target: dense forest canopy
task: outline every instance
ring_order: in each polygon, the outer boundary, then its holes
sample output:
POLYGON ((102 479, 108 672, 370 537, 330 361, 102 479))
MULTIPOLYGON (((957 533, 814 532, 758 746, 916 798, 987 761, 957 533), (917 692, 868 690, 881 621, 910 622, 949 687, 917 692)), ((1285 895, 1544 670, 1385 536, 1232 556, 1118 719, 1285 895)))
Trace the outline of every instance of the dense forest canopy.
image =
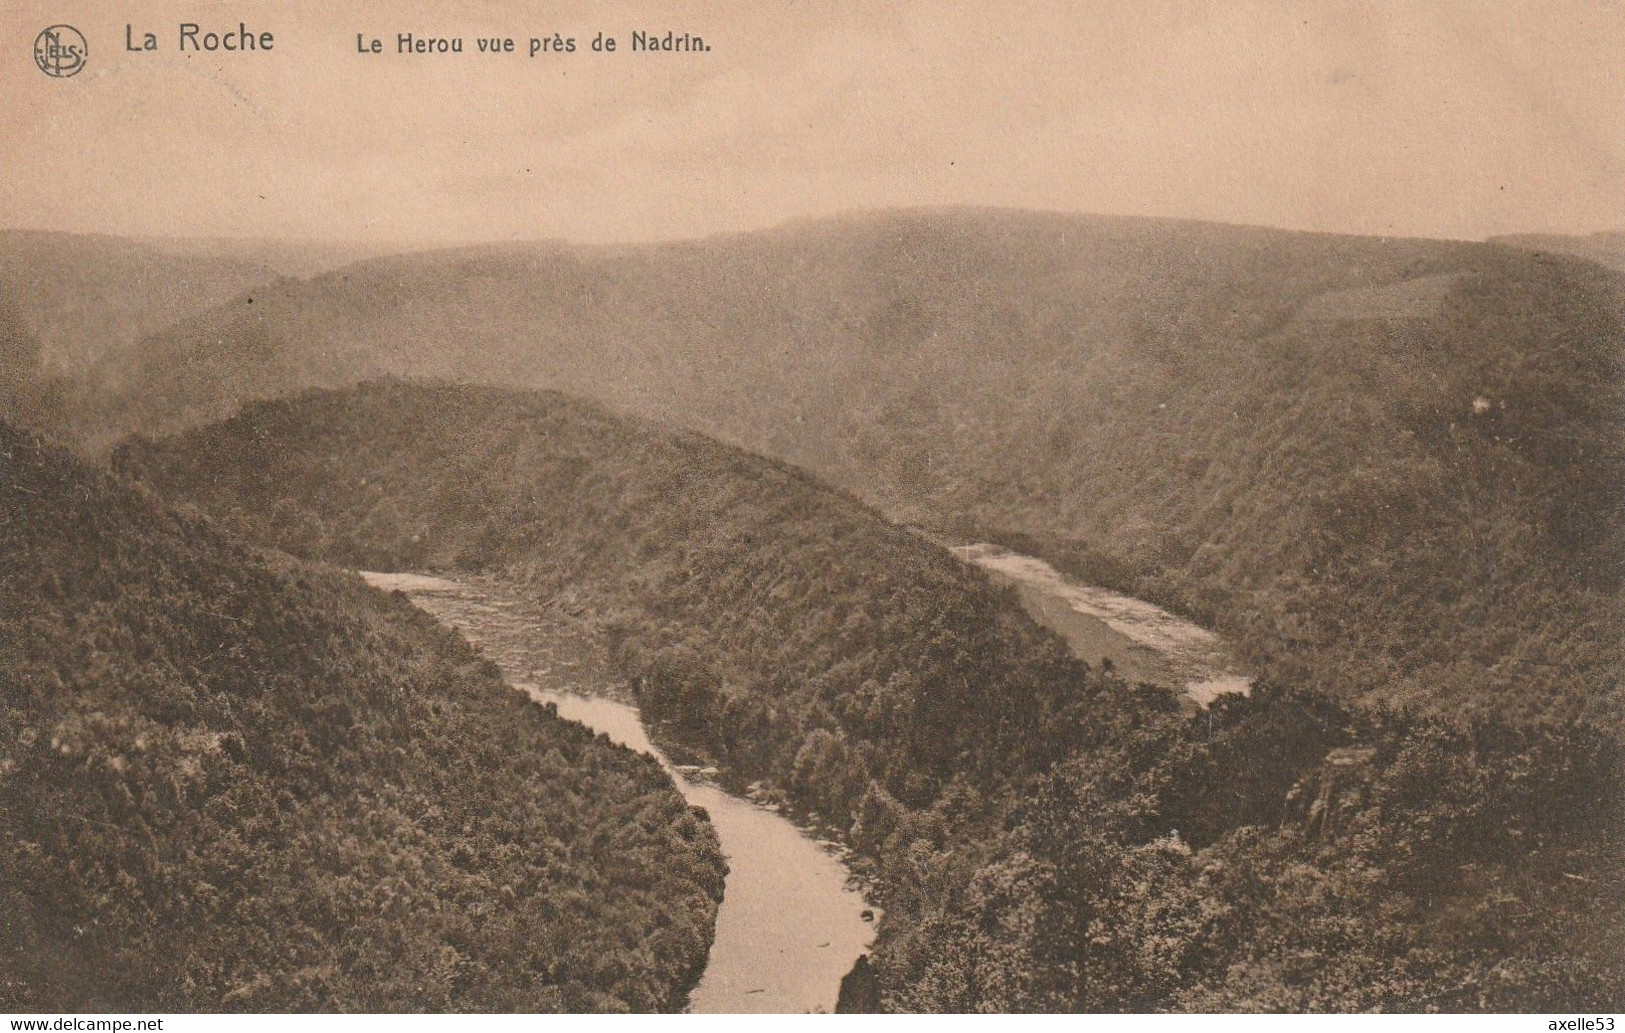
POLYGON ((857 849, 886 917, 864 981, 894 1010, 1567 1009, 1603 1007, 1625 992, 1621 658, 1625 561, 1625 293, 1617 234, 1480 243, 1345 237, 1176 221, 950 209, 873 213, 698 241, 607 247, 515 243, 345 262, 359 252, 217 243, 207 250, 54 234, 0 234, 0 417, 97 450, 132 429, 150 434, 116 449, 111 478, 5 432, 0 615, 0 785, 12 999, 55 999, 72 964, 122 975, 73 987, 91 1003, 268 1007, 669 1007, 699 970, 721 881, 714 841, 655 771, 506 694, 472 652, 420 615, 310 561, 494 577, 602 634, 656 733, 833 827, 857 849), (1217 627, 1261 683, 1204 711, 1076 660, 1004 591, 903 525, 951 538, 996 540, 1217 627), (356 885, 387 887, 398 916, 500 894, 500 919, 375 921, 376 941, 338 934, 356 885), (180 923, 211 929, 185 958, 138 950, 180 923), (490 768, 494 819, 448 773, 490 768), (551 944, 544 963, 528 939, 583 921, 603 937, 551 944), (474 833, 499 880, 457 847, 474 833), (522 848, 548 828, 546 860, 522 848))
MULTIPOLYGON (((116 378, 131 390, 98 410, 120 427, 159 430, 229 415, 241 401, 393 373, 560 389, 668 420, 806 467, 899 518, 963 536, 1018 541, 1060 566, 1215 625, 1264 676, 1449 712, 1473 710, 1534 720, 1619 717, 1622 526, 1617 486, 1625 478, 1622 274, 1548 248, 1352 237, 1176 221, 951 209, 862 215, 690 242, 614 247, 518 244, 385 257, 251 291, 153 334, 116 378)), ((1608 239, 1572 244, 1589 255, 1608 239)))
POLYGON ((308 557, 375 567, 453 571, 497 578, 593 622, 607 636, 647 718, 744 779, 769 779, 798 808, 833 824, 864 856, 885 916, 872 968, 883 1006, 914 1010, 1563 1010, 1604 1006, 1625 991, 1619 909, 1624 902, 1621 744, 1611 727, 1572 719, 1529 722, 1480 712, 1438 716, 1371 691, 1358 703, 1308 684, 1270 683, 1193 715, 1165 688, 1127 686, 1111 672, 1082 665, 979 572, 807 474, 684 431, 629 419, 563 395, 387 381, 249 406, 232 419, 163 441, 132 440, 115 455, 117 468, 174 501, 194 503, 233 533, 308 557))
POLYGON ((200 517, 163 506, 149 491, 91 469, 0 423, 0 1011, 460 1011, 659 1010, 680 1008, 705 963, 725 869, 711 826, 688 808, 653 759, 619 748, 509 690, 467 644, 403 600, 370 590, 358 578, 227 539, 200 517))

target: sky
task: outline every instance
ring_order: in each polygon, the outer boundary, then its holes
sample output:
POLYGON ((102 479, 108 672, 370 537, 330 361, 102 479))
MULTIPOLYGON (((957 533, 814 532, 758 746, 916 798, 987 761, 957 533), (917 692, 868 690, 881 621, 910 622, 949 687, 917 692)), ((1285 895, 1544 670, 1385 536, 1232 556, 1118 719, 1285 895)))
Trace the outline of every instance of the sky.
POLYGON ((23 0, 0 7, 0 226, 122 234, 440 243, 549 238, 602 242, 680 238, 743 230, 853 209, 958 204, 1190 218, 1364 234, 1477 239, 1505 232, 1625 230, 1625 0, 1157 3, 1153 1, 753 0, 738 2, 527 0, 258 2, 23 0), (81 72, 48 77, 34 63, 35 35, 56 22, 77 27, 91 51, 81 72), (269 53, 179 52, 181 22, 209 31, 272 32, 269 53), (701 35, 708 52, 640 54, 628 50, 633 29, 701 35), (463 37, 463 54, 397 55, 397 34, 463 37), (528 55, 530 37, 575 36, 576 53, 528 55), (478 53, 478 36, 515 37, 515 54, 478 53), (158 52, 128 52, 125 26, 138 45, 152 31, 158 52), (591 51, 596 33, 617 37, 616 54, 591 51), (357 35, 382 40, 384 54, 358 53, 357 35))

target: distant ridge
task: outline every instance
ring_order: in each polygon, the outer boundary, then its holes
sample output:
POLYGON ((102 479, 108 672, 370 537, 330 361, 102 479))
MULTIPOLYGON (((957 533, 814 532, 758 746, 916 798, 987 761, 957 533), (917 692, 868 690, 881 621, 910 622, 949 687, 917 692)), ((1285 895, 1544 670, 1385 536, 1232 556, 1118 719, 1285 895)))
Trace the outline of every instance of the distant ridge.
POLYGON ((1590 260, 1617 270, 1625 270, 1625 231, 1610 231, 1587 235, 1525 234, 1511 235, 1489 238, 1490 242, 1537 251, 1572 255, 1590 260))
POLYGON ((1618 708, 1622 520, 1604 486, 1621 482, 1624 278, 1585 260, 1494 244, 1339 236, 1173 220, 948 209, 865 213, 704 240, 614 247, 510 243, 367 259, 306 281, 282 280, 148 337, 101 440, 124 427, 159 432, 229 415, 242 401, 392 374, 565 390, 804 465, 902 519, 976 537, 1019 539, 1054 563, 1211 623, 1236 642, 1255 671, 1457 713, 1481 707, 1538 716, 1611 714, 1618 708))
POLYGON ((225 256, 179 253, 112 236, 0 229, 0 291, 16 301, 29 328, 40 338, 45 369, 95 384, 103 370, 121 371, 138 361, 134 347, 142 339, 181 318, 202 312, 276 276, 268 266, 225 256))

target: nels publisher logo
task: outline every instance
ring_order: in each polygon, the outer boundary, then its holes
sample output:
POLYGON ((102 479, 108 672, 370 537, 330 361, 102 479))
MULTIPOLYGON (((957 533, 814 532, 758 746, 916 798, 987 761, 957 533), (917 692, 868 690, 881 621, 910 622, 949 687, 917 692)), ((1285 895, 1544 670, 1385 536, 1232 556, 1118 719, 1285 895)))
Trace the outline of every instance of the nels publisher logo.
POLYGON ((44 73, 53 77, 64 78, 74 75, 83 68, 88 57, 88 45, 83 35, 70 25, 60 24, 47 27, 36 37, 34 45, 34 58, 37 65, 44 73))

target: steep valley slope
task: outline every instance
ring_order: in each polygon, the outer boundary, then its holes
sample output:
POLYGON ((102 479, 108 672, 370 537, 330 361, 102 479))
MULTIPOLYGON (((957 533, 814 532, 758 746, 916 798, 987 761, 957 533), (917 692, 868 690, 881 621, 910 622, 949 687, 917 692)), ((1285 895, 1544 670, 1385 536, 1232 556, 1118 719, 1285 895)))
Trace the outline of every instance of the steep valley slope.
POLYGON ((118 429, 170 430, 229 415, 241 401, 388 374, 562 389, 689 427, 808 468, 902 520, 1021 547, 1082 576, 1213 624, 1266 676, 1445 713, 1482 711, 1532 720, 1619 718, 1622 522, 1617 487, 1625 478, 1624 276, 1576 257, 1495 244, 1346 237, 1174 221, 954 209, 869 214, 690 242, 608 247, 525 243, 376 258, 306 281, 285 280, 148 337, 117 413, 118 429))
POLYGON ((804 471, 668 426, 627 417, 565 395, 382 380, 250 405, 230 419, 163 440, 133 439, 115 453, 116 468, 173 502, 197 506, 231 535, 346 566, 483 576, 581 621, 606 639, 649 724, 720 765, 731 780, 766 782, 797 810, 833 827, 859 852, 885 916, 871 965, 877 1005, 896 1010, 1561 1010, 1602 1006, 1625 990, 1621 928, 1622 748, 1613 730, 1572 719, 1532 723, 1489 712, 1442 716, 1267 679, 1248 698, 1226 697, 1193 715, 1166 690, 1135 686, 1081 663, 980 572, 804 471))
POLYGON ((489 663, 402 598, 371 591, 357 578, 227 539, 200 517, 165 507, 147 490, 85 466, 31 436, 0 424, 0 1010, 43 1012, 660 1010, 680 1008, 704 965, 725 870, 712 828, 688 808, 653 761, 604 742, 504 686, 489 663))

